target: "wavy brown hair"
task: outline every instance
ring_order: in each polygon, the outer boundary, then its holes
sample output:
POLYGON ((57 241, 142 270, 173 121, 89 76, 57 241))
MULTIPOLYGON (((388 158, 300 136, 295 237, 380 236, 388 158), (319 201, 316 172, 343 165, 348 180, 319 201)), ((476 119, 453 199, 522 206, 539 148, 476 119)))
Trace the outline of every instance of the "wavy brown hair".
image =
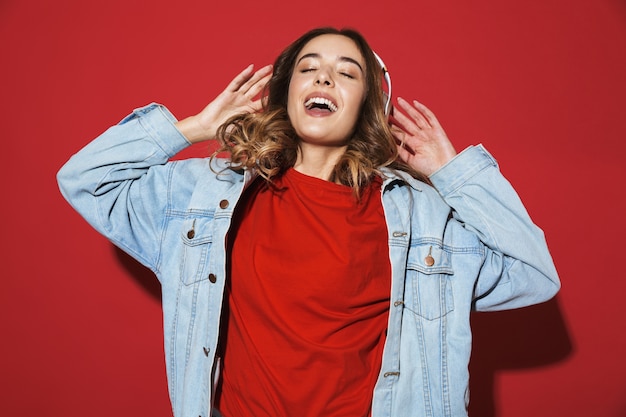
POLYGON ((299 141, 289 119, 287 112, 288 92, 297 57, 307 43, 318 36, 329 34, 342 35, 354 41, 365 61, 366 96, 352 136, 347 143, 347 149, 335 166, 330 180, 352 187, 357 198, 376 174, 380 175, 380 167, 387 167, 404 171, 429 184, 428 178, 398 159, 397 147, 384 111, 384 103, 380 65, 370 47, 362 35, 353 29, 338 29, 325 27, 311 30, 303 35, 287 47, 277 58, 273 67, 273 74, 265 88, 263 112, 243 114, 232 117, 218 129, 217 137, 221 145, 216 154, 222 152, 229 153, 233 168, 253 168, 264 178, 269 181, 295 164, 298 152, 299 141))

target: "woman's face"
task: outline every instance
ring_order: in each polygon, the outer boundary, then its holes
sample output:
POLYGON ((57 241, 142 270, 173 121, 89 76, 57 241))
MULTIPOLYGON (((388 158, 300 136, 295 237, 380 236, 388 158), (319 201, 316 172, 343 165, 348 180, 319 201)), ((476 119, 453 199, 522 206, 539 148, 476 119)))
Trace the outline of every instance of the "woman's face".
POLYGON ((289 86, 287 111, 291 122, 300 140, 313 145, 328 146, 343 146, 352 135, 366 95, 365 61, 355 43, 350 38, 340 35, 329 34, 316 37, 307 43, 298 55, 289 86))

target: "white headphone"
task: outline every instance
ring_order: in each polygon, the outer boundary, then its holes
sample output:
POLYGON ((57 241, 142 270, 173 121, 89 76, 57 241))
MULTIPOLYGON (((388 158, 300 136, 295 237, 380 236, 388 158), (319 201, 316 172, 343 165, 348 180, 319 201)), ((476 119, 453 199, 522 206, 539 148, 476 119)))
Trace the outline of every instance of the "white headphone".
POLYGON ((374 52, 373 52, 382 70, 384 79, 386 86, 386 91, 383 90, 384 104, 384 111, 386 116, 390 116, 389 115, 391 111, 392 88, 390 75, 384 62, 380 56, 374 52))

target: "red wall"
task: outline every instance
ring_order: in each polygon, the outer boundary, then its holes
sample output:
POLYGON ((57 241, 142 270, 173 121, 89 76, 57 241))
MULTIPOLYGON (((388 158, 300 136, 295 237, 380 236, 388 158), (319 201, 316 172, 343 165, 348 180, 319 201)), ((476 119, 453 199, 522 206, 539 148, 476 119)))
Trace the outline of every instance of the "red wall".
MULTIPOLYGON (((100 237, 63 201, 56 187, 55 172, 73 152, 138 106, 154 101, 165 103, 180 118, 199 110, 247 63, 268 64, 284 46, 305 30, 318 25, 353 26, 362 31, 389 66, 397 95, 420 99, 435 111, 459 150, 468 144, 483 142, 499 161, 503 171, 519 191, 535 221, 545 229, 564 287, 556 299, 537 307, 473 317, 476 338, 472 369, 472 415, 488 417, 626 416, 625 312, 626 274, 623 269, 625 221, 626 79, 626 3, 622 0, 548 0, 525 2, 475 0, 375 2, 369 5, 361 0, 334 2, 168 1, 4 1, 0 2, 0 110, 3 151, 0 178, 3 194, 0 299, 0 416, 171 416, 166 389, 158 285, 151 275, 100 237)), ((199 146, 187 154, 201 154, 206 150, 199 146)))

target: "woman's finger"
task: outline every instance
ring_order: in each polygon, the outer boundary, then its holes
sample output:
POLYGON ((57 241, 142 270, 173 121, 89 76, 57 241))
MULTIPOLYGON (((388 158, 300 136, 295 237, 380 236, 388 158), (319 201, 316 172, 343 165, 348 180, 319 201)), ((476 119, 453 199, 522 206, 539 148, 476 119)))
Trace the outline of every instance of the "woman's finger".
POLYGON ((247 96, 251 99, 257 96, 263 89, 267 83, 270 79, 272 75, 273 74, 269 73, 262 78, 257 81, 256 81, 250 86, 248 90, 245 94, 247 96))
POLYGON ((253 73, 251 77, 239 88, 239 92, 250 97, 253 97, 260 92, 271 75, 272 65, 267 65, 253 73))
POLYGON ((393 116, 390 120, 391 120, 393 124, 397 126, 401 129, 409 133, 414 135, 418 133, 420 128, 413 120, 406 116, 403 112, 399 111, 394 111, 393 116))
POLYGON ((408 163, 409 159, 414 155, 411 148, 407 147, 404 143, 397 145, 398 155, 401 160, 408 163))
POLYGON ((425 116, 420 110, 420 109, 415 107, 405 100, 403 98, 399 97, 397 101, 401 109, 405 111, 407 114, 420 129, 424 129, 431 126, 428 120, 425 116))
POLYGON ((255 67, 251 64, 238 74, 228 85, 225 91, 236 92, 249 80, 253 73, 253 68, 255 67))
POLYGON ((418 100, 413 100, 413 105, 423 116, 429 124, 431 127, 440 126, 439 122, 435 115, 430 109, 420 102, 416 101, 418 100))
POLYGON ((263 103, 262 99, 258 99, 258 100, 253 101, 250 106, 251 110, 253 113, 261 111, 263 107, 263 103))

